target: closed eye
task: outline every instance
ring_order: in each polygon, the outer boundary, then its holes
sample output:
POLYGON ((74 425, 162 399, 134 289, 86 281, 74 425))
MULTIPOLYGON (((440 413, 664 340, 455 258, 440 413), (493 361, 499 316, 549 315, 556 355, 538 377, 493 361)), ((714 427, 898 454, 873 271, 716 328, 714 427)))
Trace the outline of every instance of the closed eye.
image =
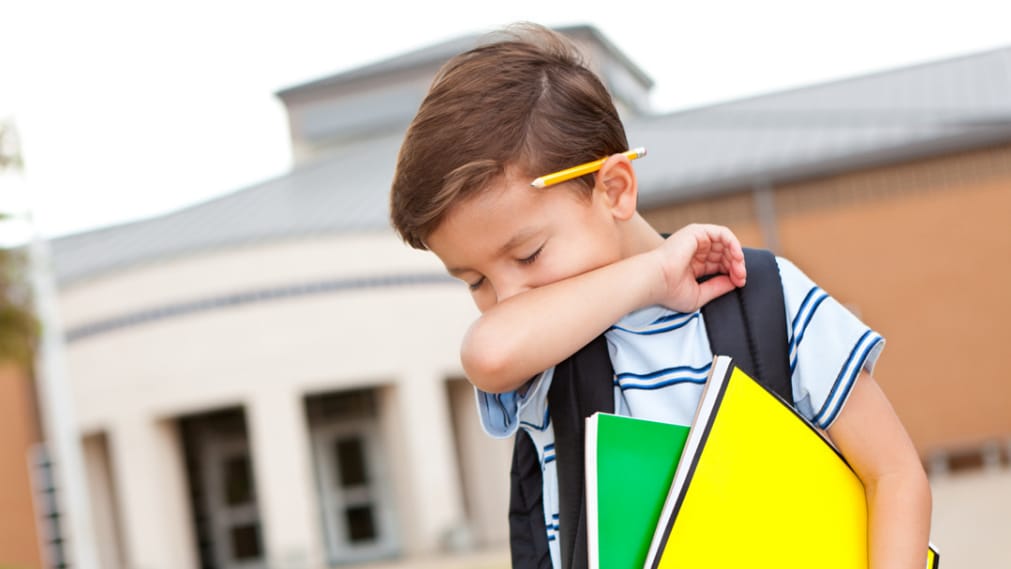
POLYGON ((533 263, 539 256, 545 247, 543 245, 537 249, 534 253, 529 256, 525 258, 520 259, 517 261, 523 264, 528 265, 533 263))
POLYGON ((467 283, 468 287, 471 291, 475 291, 481 287, 481 285, 485 282, 485 278, 480 276, 479 280, 476 281, 472 283, 467 283))

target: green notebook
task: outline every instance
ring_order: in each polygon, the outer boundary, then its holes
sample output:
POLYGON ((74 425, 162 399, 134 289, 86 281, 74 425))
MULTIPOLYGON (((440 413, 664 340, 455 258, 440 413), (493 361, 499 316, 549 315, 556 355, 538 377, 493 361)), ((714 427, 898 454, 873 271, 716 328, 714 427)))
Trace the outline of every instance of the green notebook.
POLYGON ((603 413, 596 413, 586 419, 586 471, 588 552, 590 569, 642 569, 689 430, 689 427, 603 413))

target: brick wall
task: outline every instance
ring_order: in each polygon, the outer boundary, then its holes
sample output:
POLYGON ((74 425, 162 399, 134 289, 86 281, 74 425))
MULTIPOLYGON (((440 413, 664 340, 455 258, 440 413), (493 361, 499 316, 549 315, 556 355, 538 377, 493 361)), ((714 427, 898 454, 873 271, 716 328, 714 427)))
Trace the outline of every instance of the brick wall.
POLYGON ((938 453, 956 453, 994 441, 1011 440, 1011 380, 1003 353, 1011 338, 1006 323, 1011 322, 1011 145, 986 149, 849 173, 772 188, 773 224, 759 223, 755 197, 748 191, 644 212, 657 229, 670 230, 692 220, 730 225, 747 245, 765 246, 769 235, 779 244, 778 252, 794 261, 812 278, 887 338, 887 347, 875 373, 925 459, 938 453))

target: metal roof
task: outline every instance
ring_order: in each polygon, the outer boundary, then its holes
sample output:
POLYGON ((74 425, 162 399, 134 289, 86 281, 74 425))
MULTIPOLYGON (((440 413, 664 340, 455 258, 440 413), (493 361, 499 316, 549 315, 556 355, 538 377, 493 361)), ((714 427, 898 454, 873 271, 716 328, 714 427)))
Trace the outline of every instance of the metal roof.
MULTIPOLYGON (((1011 141, 1011 49, 1007 48, 743 99, 660 116, 631 118, 627 128, 632 146, 647 146, 650 156, 636 163, 642 204, 647 207, 715 193, 739 190, 760 183, 776 183, 854 168, 1011 141)), ((359 142, 284 175, 205 203, 151 219, 55 239, 52 246, 57 279, 64 284, 128 266, 211 249, 317 233, 388 230, 388 190, 402 133, 359 142)))
POLYGON ((644 160, 637 167, 644 207, 729 190, 737 190, 758 183, 775 183, 980 146, 1011 139, 1011 47, 713 105, 663 116, 634 120, 627 128, 632 146, 646 146, 651 155, 665 157, 661 160, 644 160))
POLYGON ((298 168, 290 173, 209 201, 158 217, 54 239, 52 243, 53 262, 57 280, 65 283, 134 264, 161 260, 200 251, 261 241, 324 233, 383 229, 388 226, 388 192, 401 135, 363 142, 351 149, 298 168))

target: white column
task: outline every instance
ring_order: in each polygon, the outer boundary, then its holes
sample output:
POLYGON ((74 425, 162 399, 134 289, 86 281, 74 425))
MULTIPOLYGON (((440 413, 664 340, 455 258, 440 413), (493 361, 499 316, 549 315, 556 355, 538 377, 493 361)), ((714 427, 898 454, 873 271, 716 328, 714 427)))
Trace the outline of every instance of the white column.
POLYGON ((397 386, 398 411, 402 419, 405 457, 399 464, 409 473, 410 524, 412 531, 412 546, 418 549, 417 553, 437 552, 450 538, 450 533, 460 531, 466 523, 463 505, 462 490, 452 428, 452 421, 445 382, 442 376, 417 372, 402 379, 397 386))
POLYGON ((113 486, 110 455, 106 435, 92 435, 84 438, 82 442, 84 463, 86 472, 97 550, 98 566, 102 569, 125 569, 122 557, 122 529, 115 506, 116 502, 116 490, 113 486))
POLYGON ((112 469, 122 524, 123 542, 127 566, 136 569, 196 569, 198 565, 189 495, 187 489, 184 459, 176 423, 141 416, 119 418, 109 431, 112 469))
POLYGON ((42 328, 38 348, 36 382, 47 451, 53 463, 64 533, 66 540, 64 550, 69 562, 80 569, 98 569, 98 559, 90 503, 87 491, 80 437, 76 427, 76 413, 66 361, 62 322, 59 315, 56 285, 52 273, 47 241, 43 241, 36 228, 29 249, 34 308, 42 328))
POLYGON ((247 420, 259 507, 262 521, 264 545, 269 567, 279 569, 305 569, 325 566, 316 484, 313 475, 311 450, 304 402, 299 394, 292 391, 280 381, 276 386, 268 386, 257 390, 247 408, 247 420))

